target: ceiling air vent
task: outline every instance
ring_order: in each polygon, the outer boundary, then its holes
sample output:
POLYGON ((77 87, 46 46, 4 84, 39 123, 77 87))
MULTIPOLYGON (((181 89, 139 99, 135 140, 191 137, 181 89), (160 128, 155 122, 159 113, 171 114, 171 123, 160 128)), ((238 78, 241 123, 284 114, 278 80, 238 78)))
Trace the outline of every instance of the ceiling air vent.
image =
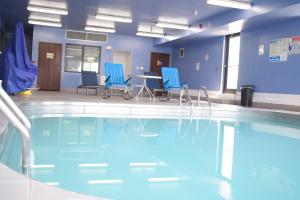
POLYGON ((107 34, 100 34, 84 32, 77 31, 73 31, 67 30, 66 33, 66 39, 77 40, 92 41, 103 42, 107 42, 107 34))
POLYGON ((105 34, 99 34, 91 33, 87 33, 87 40, 94 41, 103 42, 107 42, 107 35, 105 34))
POLYGON ((66 37, 67 39, 82 40, 86 40, 87 36, 87 33, 83 32, 73 31, 66 31, 66 37))

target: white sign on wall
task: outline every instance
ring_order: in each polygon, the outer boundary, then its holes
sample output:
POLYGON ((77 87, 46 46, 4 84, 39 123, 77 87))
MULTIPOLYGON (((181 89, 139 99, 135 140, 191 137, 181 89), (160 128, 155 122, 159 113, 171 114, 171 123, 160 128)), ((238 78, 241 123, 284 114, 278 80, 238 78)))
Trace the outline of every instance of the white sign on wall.
POLYGON ((264 45, 259 45, 259 55, 264 55, 264 51, 265 47, 264 45))
POLYGON ((270 52, 269 61, 272 62, 278 62, 287 61, 288 57, 289 43, 290 45, 291 38, 280 38, 282 39, 271 40, 270 48, 270 52))

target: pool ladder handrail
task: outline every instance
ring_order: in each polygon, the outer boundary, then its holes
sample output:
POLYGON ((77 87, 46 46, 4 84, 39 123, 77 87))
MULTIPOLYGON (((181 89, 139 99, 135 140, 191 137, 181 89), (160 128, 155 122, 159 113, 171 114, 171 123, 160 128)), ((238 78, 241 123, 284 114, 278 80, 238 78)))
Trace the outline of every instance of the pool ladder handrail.
POLYGON ((198 90, 197 105, 198 106, 200 106, 201 96, 201 90, 203 91, 206 97, 208 104, 210 114, 211 112, 211 101, 206 88, 205 86, 201 85, 199 90, 198 90))
POLYGON ((16 104, 9 96, 4 90, 2 87, 2 82, 0 79, 0 109, 9 121, 19 132, 21 136, 22 142, 22 156, 21 161, 22 169, 24 174, 28 175, 29 170, 31 162, 30 161, 31 131, 31 124, 27 117, 25 115, 19 108, 16 104))
POLYGON ((187 97, 187 101, 189 101, 191 109, 193 107, 193 103, 190 95, 188 86, 185 84, 183 84, 182 88, 181 86, 180 94, 179 105, 182 105, 183 100, 183 96, 185 93, 187 97))

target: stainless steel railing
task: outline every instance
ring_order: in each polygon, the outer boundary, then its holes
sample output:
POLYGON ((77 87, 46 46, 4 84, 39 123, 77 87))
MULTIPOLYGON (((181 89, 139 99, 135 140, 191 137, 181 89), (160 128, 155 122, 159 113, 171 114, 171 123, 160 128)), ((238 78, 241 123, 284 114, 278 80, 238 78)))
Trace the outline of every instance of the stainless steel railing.
POLYGON ((3 89, 1 85, 2 81, 0 81, 0 109, 12 125, 18 130, 21 135, 22 141, 22 156, 21 161, 22 169, 24 174, 29 175, 30 163, 31 165, 30 158, 30 151, 31 143, 30 145, 31 137, 31 124, 30 122, 24 114, 18 107, 15 103, 8 95, 3 89))
POLYGON ((187 100, 185 101, 189 101, 190 105, 191 108, 193 105, 193 104, 189 91, 188 86, 184 84, 181 89, 180 92, 179 106, 180 105, 181 105, 183 101, 183 95, 185 94, 187 96, 187 100))
POLYGON ((197 106, 200 106, 201 94, 201 90, 204 92, 206 99, 208 103, 209 108, 211 109, 211 103, 207 90, 205 86, 200 86, 200 89, 198 91, 197 106))

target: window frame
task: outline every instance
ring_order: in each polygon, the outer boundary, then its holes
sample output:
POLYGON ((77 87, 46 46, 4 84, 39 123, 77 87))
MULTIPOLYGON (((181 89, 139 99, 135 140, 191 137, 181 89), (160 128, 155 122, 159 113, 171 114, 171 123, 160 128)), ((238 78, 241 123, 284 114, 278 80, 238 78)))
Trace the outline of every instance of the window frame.
POLYGON ((74 44, 70 43, 66 43, 65 48, 65 53, 64 60, 65 58, 64 67, 64 72, 73 73, 82 73, 84 65, 85 48, 86 47, 94 47, 98 48, 100 52, 98 56, 98 70, 97 74, 100 74, 101 59, 102 47, 100 46, 86 45, 74 44), (67 51, 67 47, 68 45, 77 46, 81 47, 82 51, 81 62, 82 60, 81 70, 80 72, 74 71, 66 70, 66 61, 67 51))
POLYGON ((229 68, 228 63, 229 59, 229 55, 230 39, 236 37, 240 37, 241 34, 239 33, 234 33, 236 34, 227 35, 225 39, 225 54, 223 70, 224 70, 223 77, 223 93, 228 94, 235 94, 237 93, 237 89, 229 89, 227 88, 228 76, 228 70, 229 68))

